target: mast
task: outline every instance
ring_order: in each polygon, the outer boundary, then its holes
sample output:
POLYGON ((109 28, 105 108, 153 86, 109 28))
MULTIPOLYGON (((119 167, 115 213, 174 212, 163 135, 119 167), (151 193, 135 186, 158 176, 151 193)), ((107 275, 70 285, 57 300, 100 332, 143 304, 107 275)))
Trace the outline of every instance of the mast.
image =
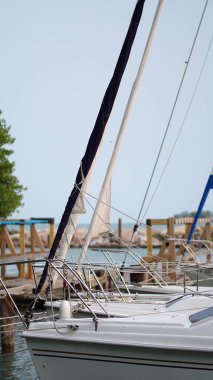
POLYGON ((209 177, 202 197, 197 211, 195 215, 193 223, 190 230, 188 238, 186 242, 186 244, 189 244, 191 240, 197 224, 197 222, 199 218, 203 208, 206 200, 209 193, 210 189, 213 189, 213 168, 212 170, 209 177))
MULTIPOLYGON (((138 0, 136 4, 128 30, 112 77, 104 96, 102 102, 95 124, 86 149, 84 157, 83 157, 78 171, 73 189, 70 195, 63 214, 47 260, 53 260, 63 235, 79 196, 84 182, 89 174, 95 158, 104 133, 106 125, 112 110, 114 103, 121 81, 124 72, 130 55, 131 50, 140 21, 145 1, 146 0, 138 0)), ((34 293, 37 294, 41 291, 47 276, 48 268, 48 264, 46 264, 38 285, 34 293)), ((74 223, 78 223, 76 219, 74 223)))
POLYGON ((106 174, 99 197, 93 215, 84 245, 83 244, 82 252, 79 259, 80 265, 84 259, 93 234, 93 229, 99 215, 103 199, 105 193, 108 188, 111 178, 115 162, 121 143, 124 134, 131 108, 137 92, 142 75, 144 71, 145 65, 148 58, 149 53, 156 29, 163 3, 163 0, 159 0, 158 4, 152 24, 147 42, 145 48, 138 71, 134 82, 132 88, 127 104, 121 124, 119 132, 106 174))

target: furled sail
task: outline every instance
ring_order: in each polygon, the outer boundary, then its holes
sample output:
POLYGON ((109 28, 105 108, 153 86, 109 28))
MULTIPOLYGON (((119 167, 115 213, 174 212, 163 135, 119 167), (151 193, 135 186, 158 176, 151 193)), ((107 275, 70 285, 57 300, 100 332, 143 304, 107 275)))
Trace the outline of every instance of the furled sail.
MULTIPOLYGON (((83 195, 80 193, 73 208, 65 229, 60 242, 60 246, 58 251, 56 252, 55 259, 59 261, 58 264, 60 267, 60 260, 63 260, 66 256, 68 250, 70 246, 71 241, 76 228, 77 223, 80 216, 82 214, 86 212, 83 195)), ((55 270, 52 274, 52 279, 53 285, 58 278, 58 274, 55 270)), ((88 180, 85 180, 82 186, 82 192, 87 190, 88 182, 88 180)))
POLYGON ((110 225, 111 197, 111 178, 108 185, 102 197, 97 217, 94 223, 94 224, 91 237, 94 237, 102 234, 106 234, 110 229, 110 225))
MULTIPOLYGON (((74 234, 76 230, 76 226, 80 215, 86 212, 86 210, 84 202, 84 198, 83 194, 87 191, 88 185, 93 171, 94 165, 98 155, 98 151, 97 153, 96 156, 94 160, 91 168, 85 180, 82 176, 82 184, 81 191, 79 194, 75 204, 73 208, 69 218, 65 229, 61 239, 59 248, 56 253, 54 258, 56 261, 56 265, 60 268, 62 264, 62 260, 66 257, 67 252, 70 247, 70 245, 73 235, 74 234)), ((58 272, 56 271, 52 271, 52 281, 53 287, 58 277, 58 272)))
MULTIPOLYGON (((136 4, 128 30, 112 77, 104 96, 102 102, 98 115, 83 158, 76 178, 75 184, 67 203, 59 225, 57 231, 55 238, 48 257, 48 261, 54 259, 56 251, 59 245, 73 209, 80 194, 83 183, 83 179, 86 179, 95 158, 108 120, 112 110, 113 106, 121 81, 123 74, 125 70, 141 17, 145 0, 138 0, 136 4)), ((36 294, 40 292, 43 286, 47 276, 48 264, 46 264, 40 280, 35 292, 36 294)))

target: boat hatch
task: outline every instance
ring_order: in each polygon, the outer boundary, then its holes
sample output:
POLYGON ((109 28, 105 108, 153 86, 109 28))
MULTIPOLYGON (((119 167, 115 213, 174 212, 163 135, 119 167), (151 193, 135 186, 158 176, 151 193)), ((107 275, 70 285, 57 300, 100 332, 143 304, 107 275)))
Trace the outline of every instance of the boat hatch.
POLYGON ((189 316, 189 319, 191 323, 193 323, 198 322, 202 320, 213 316, 213 307, 210 307, 195 313, 189 316))

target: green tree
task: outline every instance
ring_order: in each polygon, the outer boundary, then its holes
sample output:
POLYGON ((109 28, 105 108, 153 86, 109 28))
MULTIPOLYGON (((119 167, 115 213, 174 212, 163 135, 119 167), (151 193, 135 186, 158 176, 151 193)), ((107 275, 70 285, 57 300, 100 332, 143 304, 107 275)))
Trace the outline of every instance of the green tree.
MULTIPOLYGON (((178 214, 174 215, 175 218, 179 218, 190 217, 194 218, 196 213, 196 211, 191 212, 185 211, 178 214)), ((200 213, 200 218, 211 218, 213 217, 213 213, 209 210, 202 210, 201 215, 200 213)))
POLYGON ((23 201, 23 191, 26 190, 19 182, 17 178, 14 174, 15 166, 15 162, 10 161, 10 155, 13 154, 13 150, 9 149, 9 146, 13 144, 15 140, 10 134, 10 126, 7 126, 6 121, 2 117, 2 112, 0 109, 0 218, 5 218, 11 216, 12 213, 17 210, 18 212, 18 208, 23 206, 22 199, 23 201))

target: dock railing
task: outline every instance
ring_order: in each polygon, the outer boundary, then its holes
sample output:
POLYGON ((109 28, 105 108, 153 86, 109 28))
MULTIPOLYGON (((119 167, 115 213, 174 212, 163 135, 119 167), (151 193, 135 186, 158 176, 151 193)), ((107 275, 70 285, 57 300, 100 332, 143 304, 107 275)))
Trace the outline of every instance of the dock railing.
MULTIPOLYGON (((12 261, 17 262, 17 258, 21 256, 24 259, 34 257, 32 258, 37 258, 43 256, 51 247, 53 242, 54 236, 54 218, 31 218, 29 219, 0 219, 0 245, 1 249, 0 254, 0 259, 1 263, 5 263, 5 265, 1 266, 1 277, 5 279, 6 273, 6 265, 8 261, 10 262, 12 261), (48 225, 47 238, 46 242, 43 241, 39 233, 38 229, 38 225, 48 225), (12 239, 12 232, 14 233, 15 230, 17 237, 17 244, 14 243, 14 239, 12 239), (13 232, 10 228, 14 228, 13 232)), ((18 277, 23 278, 32 278, 33 275, 31 263, 27 264, 16 264, 18 269, 19 274, 18 277)))

